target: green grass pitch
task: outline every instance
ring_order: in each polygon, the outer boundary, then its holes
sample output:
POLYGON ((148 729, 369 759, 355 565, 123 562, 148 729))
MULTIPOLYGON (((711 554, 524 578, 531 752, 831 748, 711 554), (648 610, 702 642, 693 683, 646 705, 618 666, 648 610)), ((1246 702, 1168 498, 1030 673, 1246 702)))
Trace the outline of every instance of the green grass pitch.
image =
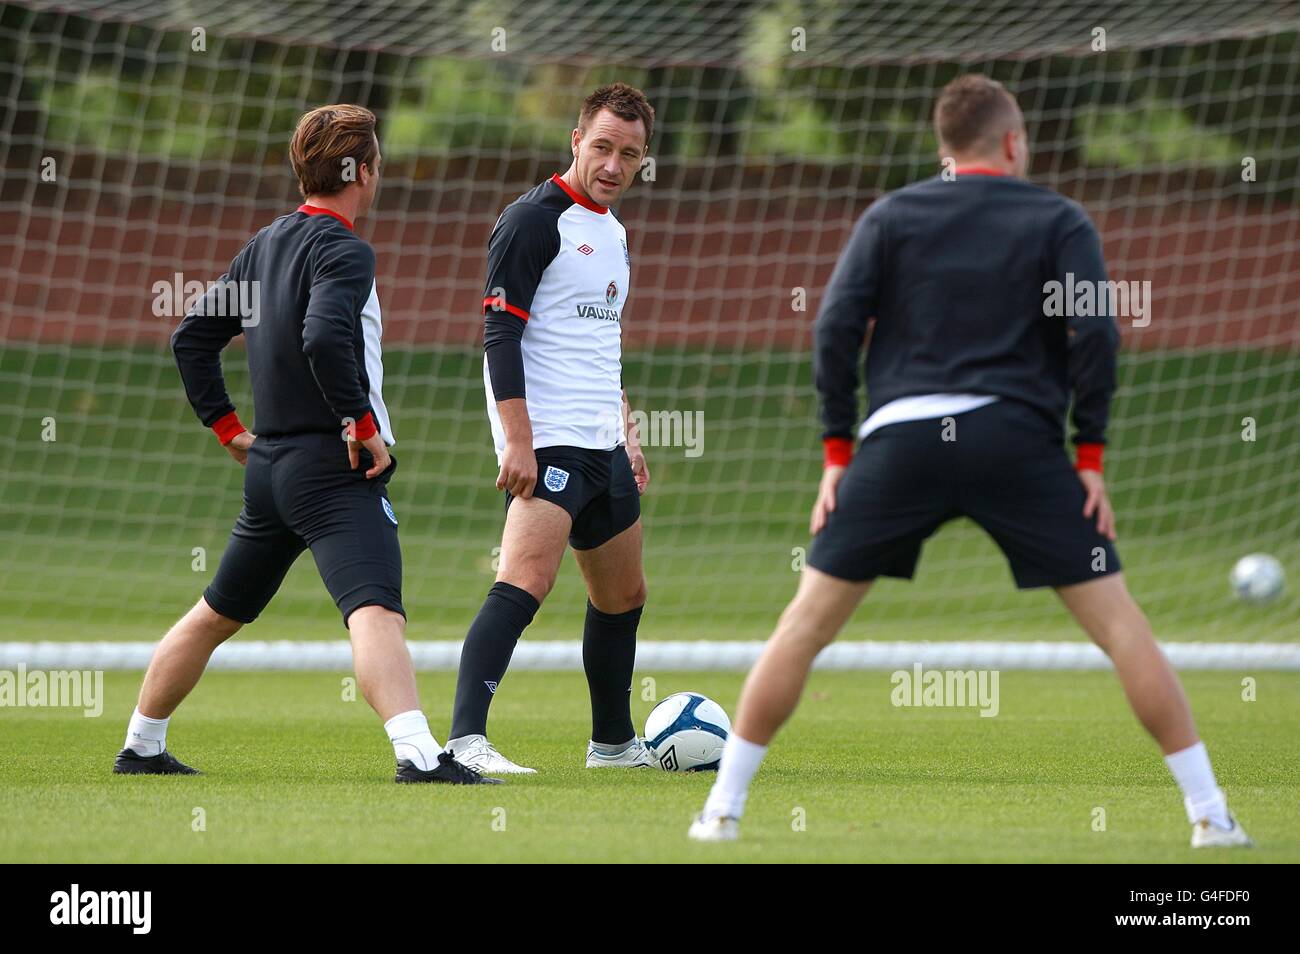
MULTIPOLYGON (((999 715, 982 719, 975 710, 893 708, 888 672, 815 673, 798 714, 777 741, 753 789, 740 843, 696 846, 684 838, 689 818, 702 804, 712 776, 582 768, 587 729, 586 690, 582 674, 517 672, 504 683, 493 710, 492 733, 505 754, 538 768, 539 775, 479 789, 393 785, 391 747, 366 703, 342 701, 342 673, 209 673, 172 722, 168 745, 208 774, 195 778, 114 777, 109 771, 138 688, 139 673, 106 673, 104 715, 91 719, 66 709, 6 710, 0 751, 0 861, 121 862, 639 861, 1124 862, 1300 862, 1300 756, 1292 742, 1300 716, 1300 673, 1257 673, 1257 701, 1242 701, 1241 673, 1188 673, 1185 681, 1222 785, 1259 848, 1217 853, 1191 851, 1179 793, 1153 745, 1133 720, 1110 673, 1001 673, 999 715), (207 830, 195 831, 199 808, 207 830), (1103 809, 1105 831, 1093 828, 1103 809)), ((740 674, 637 672, 634 714, 641 721, 653 704, 640 698, 643 677, 653 677, 659 697, 684 688, 705 692, 734 712, 740 674)), ((420 691, 437 733, 445 732, 455 675, 422 673, 420 691)))

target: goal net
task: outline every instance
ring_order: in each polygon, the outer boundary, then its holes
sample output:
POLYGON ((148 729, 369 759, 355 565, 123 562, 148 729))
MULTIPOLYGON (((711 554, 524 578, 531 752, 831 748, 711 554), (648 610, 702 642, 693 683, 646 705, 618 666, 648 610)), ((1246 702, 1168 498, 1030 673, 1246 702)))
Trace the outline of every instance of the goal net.
MULTIPOLYGON (((0 475, 0 603, 12 641, 152 640, 196 599, 215 569, 241 501, 241 473, 190 412, 167 343, 189 283, 216 279, 250 234, 299 202, 286 151, 296 117, 317 104, 355 101, 376 111, 385 165, 376 210, 357 229, 376 248, 384 330, 385 387, 400 465, 390 490, 400 522, 411 639, 459 640, 492 581, 503 514, 482 389, 481 308, 487 234, 503 206, 568 163, 568 139, 582 97, 615 78, 644 88, 659 115, 648 161, 618 210, 629 234, 633 281, 623 325, 626 390, 641 419, 652 483, 643 501, 649 602, 642 631, 645 640, 760 640, 797 586, 821 459, 810 351, 812 324, 828 275, 855 219, 880 194, 939 171, 930 115, 937 89, 964 70, 990 73, 1015 92, 1029 120, 1033 180, 1080 200, 1100 227, 1112 279, 1150 284, 1148 314, 1127 319, 1106 465, 1127 578, 1162 639, 1196 643, 1300 642, 1295 586, 1300 580, 1300 213, 1300 14, 1292 2, 1145 2, 655 2, 352 2, 26 0, 0 4, 0 341, 0 430, 9 453, 0 475), (1235 559, 1269 552, 1291 571, 1291 591, 1267 606, 1235 601, 1227 580, 1235 559)), ((1050 592, 1016 592, 1001 554, 977 526, 957 520, 928 541, 915 582, 881 581, 847 629, 845 640, 1055 641, 1080 637, 1050 592)), ((309 558, 302 558, 249 639, 338 639, 344 634, 309 558)), ((585 605, 578 569, 569 557, 529 639, 578 639, 585 605)), ((246 422, 255 417, 239 340, 225 356, 228 384, 246 422)))

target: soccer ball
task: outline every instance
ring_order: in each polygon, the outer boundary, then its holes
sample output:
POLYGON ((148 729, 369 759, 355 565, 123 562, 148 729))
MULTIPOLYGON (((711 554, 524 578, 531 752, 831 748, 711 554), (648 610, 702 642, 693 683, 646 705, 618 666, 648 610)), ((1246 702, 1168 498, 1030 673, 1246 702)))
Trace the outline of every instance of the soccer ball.
POLYGON ((1269 554, 1255 553, 1241 558, 1235 565, 1230 576, 1232 586, 1239 599, 1252 603, 1264 603, 1273 600, 1282 592, 1284 585, 1284 573, 1280 562, 1269 554))
POLYGON ((695 692, 680 692, 669 696, 656 705, 647 718, 645 730, 646 744, 662 769, 666 771, 717 770, 724 743, 730 731, 730 721, 722 707, 709 698, 695 692))

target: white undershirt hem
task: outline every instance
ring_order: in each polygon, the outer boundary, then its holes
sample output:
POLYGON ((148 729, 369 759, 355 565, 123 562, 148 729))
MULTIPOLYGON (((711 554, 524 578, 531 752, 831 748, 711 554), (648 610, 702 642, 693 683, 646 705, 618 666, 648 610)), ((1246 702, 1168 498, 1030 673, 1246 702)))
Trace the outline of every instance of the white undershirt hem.
POLYGON ((885 426, 909 421, 924 420, 960 414, 999 401, 997 396, 962 393, 939 393, 933 394, 915 395, 897 399, 888 403, 875 411, 860 425, 857 436, 864 441, 871 433, 885 426))

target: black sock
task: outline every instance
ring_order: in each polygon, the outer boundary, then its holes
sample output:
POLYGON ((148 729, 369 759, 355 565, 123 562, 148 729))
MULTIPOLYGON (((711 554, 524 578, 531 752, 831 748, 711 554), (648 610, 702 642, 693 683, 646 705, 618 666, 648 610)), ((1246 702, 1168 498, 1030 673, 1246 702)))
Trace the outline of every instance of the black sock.
POLYGON ((488 712, 494 694, 507 669, 516 644, 522 632, 531 622, 539 606, 538 601, 527 591, 504 582, 496 582, 491 588, 465 639, 461 654, 451 728, 449 739, 457 739, 469 735, 485 735, 488 712))
POLYGON ((637 630, 643 606, 620 614, 607 614, 597 609, 588 601, 583 643, 583 663, 589 687, 592 709, 592 741, 605 744, 616 744, 628 741, 635 736, 630 710, 630 693, 635 658, 637 630))

